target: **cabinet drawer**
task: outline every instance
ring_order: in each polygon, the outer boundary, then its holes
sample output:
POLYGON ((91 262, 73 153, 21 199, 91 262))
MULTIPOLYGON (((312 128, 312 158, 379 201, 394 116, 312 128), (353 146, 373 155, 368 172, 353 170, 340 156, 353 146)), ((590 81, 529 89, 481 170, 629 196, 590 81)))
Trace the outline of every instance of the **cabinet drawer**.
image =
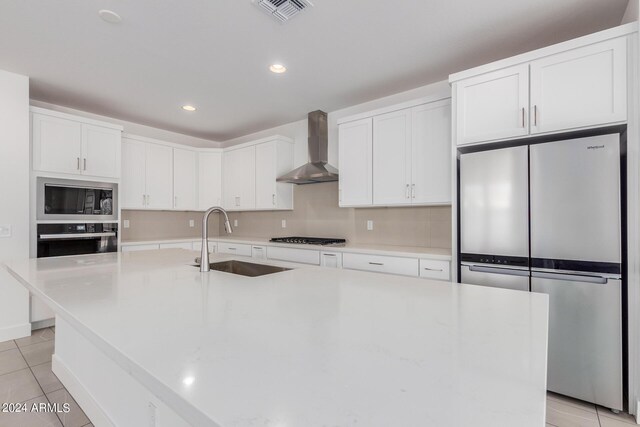
POLYGON ((321 266, 329 268, 342 268, 343 264, 342 253, 338 252, 331 252, 321 251, 321 266))
POLYGON ((266 259, 267 257, 267 250, 265 246, 259 246, 253 245, 252 248, 252 257, 258 259, 266 259))
POLYGON ((376 272, 411 276, 418 276, 418 259, 387 256, 359 254, 347 253, 343 253, 343 268, 376 272))
POLYGON ((193 250, 192 243, 190 242, 174 242, 172 243, 163 243, 159 245, 160 250, 161 249, 176 249, 174 248, 182 249, 193 250))
POLYGON ((159 245, 157 244, 142 244, 140 245, 122 245, 121 247, 121 251, 124 252, 142 251, 147 250, 155 250, 159 249, 159 245))
POLYGON ((217 247, 217 252, 224 254, 231 254, 243 256, 248 256, 248 257, 252 256, 252 246, 247 244, 236 244, 232 243, 218 242, 217 247))
POLYGON ((441 280, 450 280, 450 261, 435 260, 425 259, 420 259, 420 277, 441 280))
POLYGON ((276 247, 267 247, 267 255, 268 259, 287 261, 315 265, 320 265, 320 252, 317 250, 312 250, 276 247))

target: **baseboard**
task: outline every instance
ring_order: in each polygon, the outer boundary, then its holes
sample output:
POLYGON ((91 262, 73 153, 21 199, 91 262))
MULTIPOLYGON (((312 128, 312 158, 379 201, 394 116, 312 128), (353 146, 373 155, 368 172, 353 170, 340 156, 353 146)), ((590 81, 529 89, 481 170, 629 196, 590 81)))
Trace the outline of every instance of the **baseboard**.
POLYGON ((54 354, 52 357, 52 370, 65 387, 81 407, 92 422, 95 427, 116 427, 106 413, 93 397, 77 378, 59 358, 54 354))
POLYGON ((0 328, 0 342, 31 336, 31 324, 27 322, 27 323, 0 328))
POLYGON ((50 318, 52 319, 47 319, 39 321, 33 322, 31 324, 31 330, 35 330, 50 327, 55 325, 55 318, 50 318))

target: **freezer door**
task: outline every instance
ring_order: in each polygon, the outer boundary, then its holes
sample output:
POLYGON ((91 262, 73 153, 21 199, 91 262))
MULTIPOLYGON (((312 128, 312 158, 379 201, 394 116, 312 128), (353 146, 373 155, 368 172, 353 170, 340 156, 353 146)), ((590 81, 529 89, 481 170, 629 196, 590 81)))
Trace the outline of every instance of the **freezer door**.
POLYGON ((469 264, 461 264, 461 283, 516 290, 529 291, 529 278, 530 274, 528 270, 509 269, 469 264))
POLYGON ((515 147, 460 155, 460 215, 461 253, 529 257, 528 222, 528 146, 515 147))
POLYGON ((532 292, 549 294, 548 390, 618 410, 623 410, 622 324, 621 311, 621 281, 616 279, 532 272, 531 283, 532 292))
MULTIPOLYGON (((601 263, 621 263, 620 155, 619 133, 533 145, 530 148, 531 224, 531 258, 550 260, 573 260, 601 263)), ((531 265, 536 266, 534 259, 531 265)), ((574 269, 557 267, 566 270, 574 269)))

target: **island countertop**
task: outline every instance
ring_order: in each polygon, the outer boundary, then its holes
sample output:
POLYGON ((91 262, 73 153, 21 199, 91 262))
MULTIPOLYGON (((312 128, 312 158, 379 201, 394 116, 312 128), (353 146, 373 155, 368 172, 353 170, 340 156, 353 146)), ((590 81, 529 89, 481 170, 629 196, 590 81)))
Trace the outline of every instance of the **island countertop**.
MULTIPOLYGON (((225 426, 361 426, 545 426, 548 303, 546 295, 363 272, 296 265, 291 271, 252 278, 214 271, 203 274, 193 266, 194 251, 173 249, 165 250, 24 260, 8 263, 9 272, 106 353, 150 391, 164 397, 165 402, 184 418, 201 420, 200 425, 225 426)), ((213 254, 212 261, 243 258, 213 254)), ((264 264, 287 265, 277 262, 259 261, 264 264)))

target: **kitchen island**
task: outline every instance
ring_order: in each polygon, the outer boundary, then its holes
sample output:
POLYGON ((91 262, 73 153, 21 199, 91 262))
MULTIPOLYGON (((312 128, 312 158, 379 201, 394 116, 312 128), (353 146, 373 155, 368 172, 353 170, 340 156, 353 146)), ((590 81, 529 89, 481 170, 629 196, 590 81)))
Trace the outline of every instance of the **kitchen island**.
MULTIPOLYGON (((26 260, 8 263, 9 271, 56 312, 56 342, 52 368, 97 426, 264 426, 268 427, 361 426, 545 426, 548 301, 546 295, 371 273, 260 261, 294 269, 259 277, 248 277, 215 271, 203 274, 193 265, 194 251, 176 249, 26 260)), ((211 262, 242 258, 213 254, 211 262)))

